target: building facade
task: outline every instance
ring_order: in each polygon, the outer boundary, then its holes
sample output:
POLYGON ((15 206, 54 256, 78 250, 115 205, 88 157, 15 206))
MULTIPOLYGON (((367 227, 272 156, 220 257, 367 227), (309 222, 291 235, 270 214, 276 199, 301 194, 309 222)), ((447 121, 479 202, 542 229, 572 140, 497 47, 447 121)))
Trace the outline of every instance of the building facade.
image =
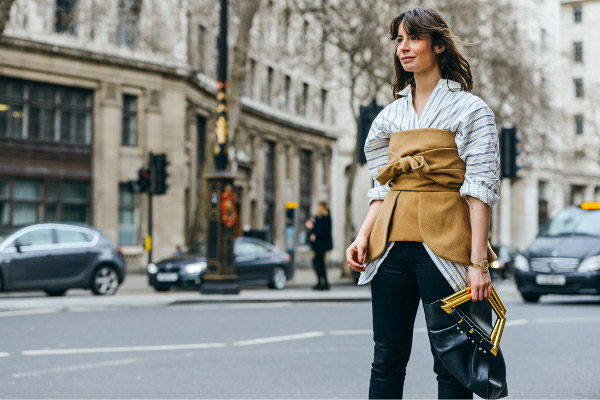
MULTIPOLYGON (((149 152, 165 153, 170 162, 167 194, 154 197, 153 230, 154 258, 169 257, 174 249, 204 239, 203 174, 211 170, 216 103, 216 46, 218 31, 218 10, 211 1, 95 0, 57 1, 16 0, 0 45, 0 229, 2 235, 22 225, 45 221, 83 222, 97 226, 122 247, 132 267, 144 267, 146 258, 142 244, 148 227, 148 195, 130 192, 127 182, 138 178, 138 170, 148 164, 149 152)), ((284 0, 270 3, 256 16, 249 53, 247 88, 241 102, 242 112, 230 150, 239 210, 237 232, 258 231, 281 249, 286 249, 285 232, 286 203, 298 203, 293 241, 299 262, 306 262, 310 253, 303 221, 315 213, 319 200, 330 200, 331 168, 338 128, 333 117, 327 71, 302 62, 315 47, 302 17, 292 13, 284 0), (285 50, 276 39, 286 31, 285 50)), ((230 48, 234 42, 237 17, 233 18, 230 48)))

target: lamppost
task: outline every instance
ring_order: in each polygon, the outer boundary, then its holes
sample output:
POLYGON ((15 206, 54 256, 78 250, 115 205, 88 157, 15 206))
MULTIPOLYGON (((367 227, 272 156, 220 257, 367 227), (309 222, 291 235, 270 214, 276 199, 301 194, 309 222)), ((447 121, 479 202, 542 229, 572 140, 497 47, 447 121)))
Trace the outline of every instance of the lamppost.
POLYGON ((228 0, 220 0, 220 25, 217 93, 218 107, 217 105, 216 140, 213 150, 216 171, 203 175, 206 180, 207 212, 208 231, 207 238, 207 267, 199 289, 202 294, 239 294, 233 249, 235 236, 234 228, 237 220, 237 213, 233 188, 234 175, 227 171, 228 160, 227 93, 228 84, 227 75, 227 66, 228 50, 227 46, 228 0))

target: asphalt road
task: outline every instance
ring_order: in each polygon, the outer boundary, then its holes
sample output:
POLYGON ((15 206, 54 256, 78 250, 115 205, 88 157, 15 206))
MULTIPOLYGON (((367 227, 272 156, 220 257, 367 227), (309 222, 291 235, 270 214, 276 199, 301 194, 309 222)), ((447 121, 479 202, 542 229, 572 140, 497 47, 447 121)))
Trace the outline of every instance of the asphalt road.
MULTIPOLYGON (((366 398, 372 357, 372 342, 370 301, 358 302, 201 304, 134 307, 76 307, 60 310, 50 308, 0 312, 0 398, 366 398)), ((600 398, 598 333, 600 329, 600 299, 596 297, 568 297, 548 296, 540 304, 526 305, 515 296, 503 299, 508 309, 508 323, 502 339, 502 347, 508 368, 509 398, 600 398)), ((417 320, 412 354, 407 373, 405 398, 436 398, 437 394, 424 319, 420 311, 417 320)))

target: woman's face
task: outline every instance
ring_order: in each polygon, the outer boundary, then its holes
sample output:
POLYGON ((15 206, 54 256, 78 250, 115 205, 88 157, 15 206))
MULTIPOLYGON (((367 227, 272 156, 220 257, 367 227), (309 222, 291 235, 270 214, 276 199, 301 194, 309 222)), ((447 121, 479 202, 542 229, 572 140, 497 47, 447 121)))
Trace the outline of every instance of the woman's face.
POLYGON ((401 23, 398 30, 398 35, 397 39, 398 43, 396 53, 400 61, 402 66, 405 71, 419 74, 427 72, 438 67, 438 54, 441 53, 443 46, 436 46, 432 49, 431 37, 428 35, 408 35, 404 28, 404 25, 401 23))

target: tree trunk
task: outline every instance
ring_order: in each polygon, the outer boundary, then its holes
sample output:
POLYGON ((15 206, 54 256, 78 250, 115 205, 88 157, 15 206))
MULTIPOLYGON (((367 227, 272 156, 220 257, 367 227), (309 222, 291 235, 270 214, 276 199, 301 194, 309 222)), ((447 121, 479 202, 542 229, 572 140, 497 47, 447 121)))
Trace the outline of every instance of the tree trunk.
POLYGON ((10 18, 10 12, 12 5, 14 2, 14 0, 0 0, 0 36, 2 35, 5 28, 10 18))

